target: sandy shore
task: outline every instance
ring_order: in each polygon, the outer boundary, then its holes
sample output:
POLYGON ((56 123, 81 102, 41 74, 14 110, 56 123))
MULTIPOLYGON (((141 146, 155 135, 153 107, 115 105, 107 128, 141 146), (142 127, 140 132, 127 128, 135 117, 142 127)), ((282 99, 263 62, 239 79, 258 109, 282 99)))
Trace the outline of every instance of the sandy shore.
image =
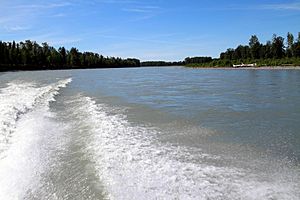
POLYGON ((238 70, 300 70, 300 66, 265 66, 263 67, 241 67, 237 68, 229 67, 192 67, 190 68, 203 69, 221 69, 238 70))

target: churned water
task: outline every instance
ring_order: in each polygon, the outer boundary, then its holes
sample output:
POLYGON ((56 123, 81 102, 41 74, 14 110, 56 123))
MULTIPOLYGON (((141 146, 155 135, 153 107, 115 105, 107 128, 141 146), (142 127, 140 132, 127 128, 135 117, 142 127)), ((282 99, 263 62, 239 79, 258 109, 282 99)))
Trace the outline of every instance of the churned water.
POLYGON ((177 67, 153 68, 19 72, 0 73, 0 199, 166 199, 300 199, 300 70, 197 70, 177 67))

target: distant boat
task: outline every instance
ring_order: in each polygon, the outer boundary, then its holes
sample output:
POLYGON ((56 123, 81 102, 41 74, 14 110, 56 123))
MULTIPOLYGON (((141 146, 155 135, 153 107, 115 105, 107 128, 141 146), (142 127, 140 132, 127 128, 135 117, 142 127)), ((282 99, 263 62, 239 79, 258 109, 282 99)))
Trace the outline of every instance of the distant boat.
POLYGON ((255 63, 251 64, 247 64, 241 63, 243 64, 233 65, 234 68, 245 67, 255 67, 258 65, 255 63))

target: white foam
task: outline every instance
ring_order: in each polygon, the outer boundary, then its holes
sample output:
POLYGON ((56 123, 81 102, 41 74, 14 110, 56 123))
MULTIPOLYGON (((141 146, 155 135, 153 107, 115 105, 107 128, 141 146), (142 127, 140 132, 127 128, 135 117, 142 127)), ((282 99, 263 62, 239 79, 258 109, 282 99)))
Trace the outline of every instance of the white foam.
MULTIPOLYGON (((35 190, 41 192, 41 184, 45 168, 49 168, 56 163, 57 155, 52 155, 55 149, 63 148, 63 140, 62 135, 64 126, 55 121, 55 114, 49 111, 49 102, 55 101, 54 97, 58 94, 60 88, 65 87, 72 79, 66 79, 46 86, 40 87, 33 83, 25 83, 17 82, 9 83, 8 87, 1 89, 0 100, 0 137, 0 147, 4 154, 0 160, 0 199, 10 200, 11 199, 34 199, 35 190)), ((52 194, 51 199, 55 199, 55 194, 52 194)))
POLYGON ((6 152, 6 156, 0 160, 0 199, 10 200, 19 199, 33 199, 35 192, 42 192, 43 173, 57 162, 55 158, 59 155, 52 155, 54 149, 58 149, 60 145, 63 141, 59 133, 63 133, 62 126, 53 120, 54 115, 42 107, 25 115, 19 120, 14 131, 14 135, 11 139, 11 145, 6 152))
POLYGON ((3 153, 9 146, 11 142, 12 133, 15 131, 17 121, 21 116, 34 108, 39 105, 48 106, 49 102, 54 101, 54 96, 58 94, 59 89, 66 86, 70 81, 71 83, 71 78, 62 80, 52 84, 46 86, 40 87, 34 83, 20 82, 14 82, 8 83, 8 87, 0 89, 0 158, 4 156, 3 153))
MULTIPOLYGON (((299 199, 300 195, 298 189, 300 183, 286 180, 267 177, 265 180, 256 174, 253 174, 245 169, 230 167, 219 167, 211 165, 198 159, 194 161, 192 152, 182 147, 176 147, 166 144, 161 144, 156 140, 156 136, 159 132, 149 129, 130 125, 124 116, 120 115, 109 115, 107 111, 108 107, 104 105, 97 105, 94 100, 88 97, 77 97, 72 101, 78 104, 73 111, 74 116, 81 116, 81 120, 86 121, 94 135, 94 141, 88 146, 93 153, 100 179, 105 185, 107 196, 111 199, 299 199)), ((211 159, 222 159, 209 155, 202 155, 211 159)))

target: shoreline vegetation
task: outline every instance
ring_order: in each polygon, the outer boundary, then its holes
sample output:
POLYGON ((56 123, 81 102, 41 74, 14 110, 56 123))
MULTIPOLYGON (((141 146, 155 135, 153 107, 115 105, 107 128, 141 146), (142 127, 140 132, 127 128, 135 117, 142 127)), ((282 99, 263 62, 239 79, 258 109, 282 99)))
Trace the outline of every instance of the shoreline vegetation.
POLYGON ((105 57, 97 53, 91 52, 81 52, 73 46, 69 51, 63 47, 56 49, 46 43, 39 44, 34 41, 27 40, 23 42, 16 43, 15 41, 11 42, 2 42, 0 39, 0 71, 31 70, 49 70, 72 69, 105 68, 142 67, 169 66, 183 66, 193 68, 209 68, 232 69, 299 69, 300 63, 300 31, 296 41, 292 33, 287 33, 286 42, 283 37, 273 34, 272 40, 268 41, 264 44, 260 43, 257 35, 252 35, 248 45, 239 45, 236 49, 230 48, 220 54, 220 58, 204 57, 188 57, 181 61, 172 62, 160 61, 146 61, 142 62, 138 59, 134 58, 123 59, 118 57, 105 57))
POLYGON ((185 66, 190 67, 197 68, 195 67, 203 68, 207 68, 211 67, 216 68, 233 67, 236 65, 245 66, 239 68, 268 68, 272 67, 283 68, 292 68, 300 65, 300 33, 299 31, 297 40, 295 42, 293 34, 287 33, 286 43, 284 38, 273 33, 272 41, 268 41, 264 44, 260 43, 258 38, 255 34, 250 37, 248 45, 239 45, 236 49, 230 48, 220 54, 220 58, 203 57, 185 58, 185 66), (252 67, 247 67, 247 65, 250 66, 252 67))
POLYGON ((284 38, 273 33, 272 41, 268 41, 264 44, 260 43, 258 38, 255 34, 250 37, 248 45, 239 45, 236 49, 230 48, 225 51, 227 52, 222 52, 219 58, 205 57, 187 57, 184 61, 178 62, 150 61, 142 63, 142 65, 146 63, 147 66, 167 66, 180 65, 193 68, 209 68, 232 69, 299 69, 300 63, 300 33, 299 31, 297 40, 294 40, 293 34, 287 33, 286 43, 284 38))
POLYGON ((46 43, 42 43, 41 45, 34 41, 27 40, 23 42, 16 43, 15 41, 11 42, 2 42, 0 39, 0 71, 28 70, 49 70, 72 69, 99 68, 110 68, 133 67, 140 67, 140 60, 134 58, 130 58, 124 59, 117 57, 105 57, 97 53, 89 52, 80 52, 77 48, 73 47, 69 50, 68 50, 63 47, 56 49, 46 43))
POLYGON ((236 68, 232 67, 200 67, 196 66, 198 67, 189 67, 187 68, 196 69, 214 69, 233 70, 295 70, 300 70, 300 66, 265 66, 249 67, 240 67, 236 68))
POLYGON ((297 60, 282 59, 272 60, 253 60, 249 62, 245 61, 246 60, 236 61, 225 61, 225 65, 221 60, 221 62, 217 61, 214 61, 210 63, 194 63, 185 65, 186 67, 195 68, 221 68, 242 69, 270 69, 274 68, 279 69, 283 68, 284 69, 290 69, 299 68, 300 66, 300 58, 295 59, 297 60), (241 64, 245 64, 245 66, 232 67, 235 65, 243 65, 241 64), (246 65, 251 65, 253 64, 256 66, 248 66, 246 65))

